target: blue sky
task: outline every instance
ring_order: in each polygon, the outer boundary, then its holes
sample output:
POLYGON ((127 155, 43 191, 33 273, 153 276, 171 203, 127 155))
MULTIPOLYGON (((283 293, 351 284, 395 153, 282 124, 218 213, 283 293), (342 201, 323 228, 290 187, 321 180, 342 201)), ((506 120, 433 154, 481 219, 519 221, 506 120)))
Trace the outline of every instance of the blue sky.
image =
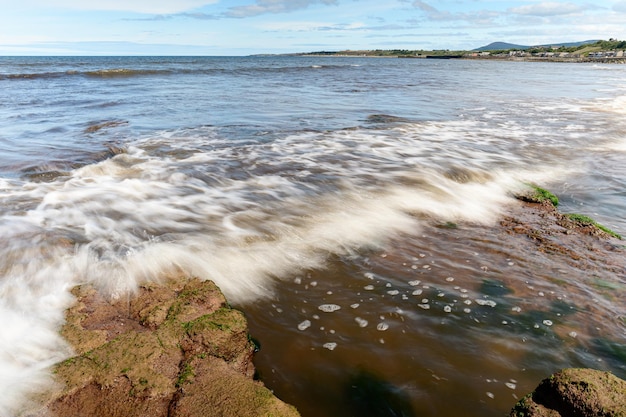
POLYGON ((626 40, 626 0, 610 1, 571 1, 427 0, 105 0, 0 0, 0 55, 244 55, 262 53, 282 53, 352 49, 474 49, 496 40, 527 45, 611 38, 626 40))

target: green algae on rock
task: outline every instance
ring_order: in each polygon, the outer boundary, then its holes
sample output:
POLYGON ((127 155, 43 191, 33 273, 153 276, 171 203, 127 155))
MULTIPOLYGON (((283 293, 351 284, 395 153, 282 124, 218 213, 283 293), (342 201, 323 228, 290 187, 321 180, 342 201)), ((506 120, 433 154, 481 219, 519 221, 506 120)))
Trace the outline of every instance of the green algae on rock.
POLYGON ((548 201, 556 207, 559 203, 559 199, 556 195, 545 189, 533 184, 525 184, 529 187, 515 195, 520 200, 532 203, 543 203, 544 201, 548 201))
MULTIPOLYGON (((577 229, 581 232, 592 235, 605 234, 611 237, 622 240, 622 236, 608 228, 598 223, 590 217, 584 215, 572 213, 566 214, 557 213, 556 223, 561 226, 567 229, 577 229)), ((559 203, 558 197, 549 191, 533 184, 526 184, 526 188, 515 194, 515 198, 526 203, 537 204, 545 206, 553 206, 555 209, 559 203)))
POLYGON ((77 355, 57 365, 54 374, 62 388, 46 394, 45 407, 26 416, 67 415, 124 417, 143 416, 271 416, 298 417, 297 411, 274 396, 261 382, 253 380, 254 370, 252 358, 255 348, 248 335, 247 323, 242 313, 228 306, 222 293, 213 282, 177 277, 168 279, 162 284, 144 284, 135 297, 111 302, 90 286, 80 286, 73 290, 78 302, 67 311, 67 322, 62 331, 63 336, 74 348, 77 355))
POLYGON ((575 222, 585 225, 589 225, 594 226, 603 231, 611 236, 621 240, 623 237, 610 229, 598 223, 594 220, 587 216, 575 213, 565 214, 566 217, 575 222))

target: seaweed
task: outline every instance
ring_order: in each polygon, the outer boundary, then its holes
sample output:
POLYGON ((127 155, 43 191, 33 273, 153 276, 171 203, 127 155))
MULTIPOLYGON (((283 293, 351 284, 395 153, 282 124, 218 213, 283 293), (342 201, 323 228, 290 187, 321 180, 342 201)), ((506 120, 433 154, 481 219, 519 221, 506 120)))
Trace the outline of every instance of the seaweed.
POLYGON ((516 195, 516 199, 517 198, 523 201, 534 203, 542 203, 546 201, 550 201, 553 206, 557 207, 559 203, 559 200, 557 196, 549 191, 534 184, 527 183, 526 185, 531 189, 516 195))
POLYGON ((613 237, 621 240, 623 237, 617 233, 606 227, 598 223, 591 218, 585 215, 574 213, 564 214, 567 218, 577 223, 584 225, 588 225, 593 226, 599 229, 613 237))

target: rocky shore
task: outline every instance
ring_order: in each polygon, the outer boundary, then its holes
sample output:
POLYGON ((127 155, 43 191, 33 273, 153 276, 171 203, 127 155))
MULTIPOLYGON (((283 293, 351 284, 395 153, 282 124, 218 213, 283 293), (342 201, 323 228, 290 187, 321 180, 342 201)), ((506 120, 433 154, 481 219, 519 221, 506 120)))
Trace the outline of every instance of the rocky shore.
POLYGON ((626 382, 611 373, 588 369, 566 369, 556 373, 542 381, 535 390, 517 403, 510 413, 510 417, 617 417, 626 416, 626 382))
MULTIPOLYGON (((535 243, 537 250, 567 257, 575 267, 592 272, 596 269, 611 270, 618 276, 623 276, 626 272, 623 267, 624 245, 621 245, 620 236, 583 216, 562 213, 557 209, 558 199, 544 190, 537 189, 516 197, 524 203, 523 210, 502 220, 501 224, 508 233, 524 235, 535 243)), ((626 382, 609 372, 590 369, 565 369, 557 372, 540 382, 536 389, 520 400, 510 412, 510 417, 611 417, 626 416, 626 382)))
MULTIPOLYGON (((30 417, 59 416, 106 416, 111 417, 258 416, 295 417, 300 415, 296 409, 280 400, 259 381, 255 380, 252 358, 257 347, 249 335, 246 319, 241 312, 231 308, 217 286, 210 282, 180 275, 166 277, 159 283, 146 283, 134 294, 122 299, 110 300, 88 284, 72 289, 77 302, 67 312, 62 334, 74 350, 76 355, 55 366, 54 373, 57 383, 33 402, 44 406, 21 414, 30 417)), ((508 233, 526 237, 535 243, 537 250, 566 256, 579 268, 592 270, 600 264, 618 274, 624 274, 623 261, 624 247, 619 240, 593 222, 558 212, 553 196, 532 190, 516 197, 523 201, 524 208, 501 220, 500 226, 508 233)), ((540 383, 536 390, 519 401, 511 411, 510 417, 626 416, 626 382, 607 372, 584 369, 566 369, 558 372, 540 383)))
POLYGON ((229 307, 222 293, 212 282, 179 276, 165 278, 162 284, 145 284, 135 296, 121 300, 108 300, 90 286, 81 286, 74 289, 77 302, 66 314, 67 321, 61 332, 75 350, 76 355, 57 365, 54 372, 58 385, 36 400, 45 407, 24 414, 31 417, 56 416, 158 417, 211 416, 274 416, 299 417, 297 410, 278 399, 260 381, 255 381, 252 361, 255 345, 249 336, 246 320, 241 312, 229 307))

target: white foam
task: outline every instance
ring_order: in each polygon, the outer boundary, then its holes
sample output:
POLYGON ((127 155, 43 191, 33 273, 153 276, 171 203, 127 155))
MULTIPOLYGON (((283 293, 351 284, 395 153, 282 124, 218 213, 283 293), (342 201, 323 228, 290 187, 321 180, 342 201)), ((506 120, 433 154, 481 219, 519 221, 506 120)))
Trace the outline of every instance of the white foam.
POLYGON ((355 320, 359 326, 360 327, 367 327, 368 325, 368 321, 365 319, 358 317, 356 317, 355 320))
POLYGON ((298 327, 298 330, 303 331, 307 329, 311 326, 311 324, 310 320, 304 320, 304 321, 300 323, 297 327, 298 327))
MULTIPOLYGON (((121 297, 136 290, 142 282, 161 279, 164 273, 180 272, 215 282, 232 303, 243 303, 270 295, 277 279, 291 279, 303 270, 324 268, 329 255, 347 256, 365 248, 384 249, 388 241, 401 234, 418 234, 423 221, 494 223, 505 206, 513 201, 507 194, 524 174, 518 170, 486 169, 488 162, 478 160, 474 151, 459 148, 457 135, 469 126, 463 123, 405 127, 383 133, 363 130, 322 133, 302 133, 269 143, 246 147, 218 146, 207 152, 207 135, 178 137, 172 133, 138 143, 125 154, 76 170, 68 176, 45 184, 3 180, 0 184, 0 231, 5 239, 0 245, 0 318, 15 324, 0 329, 0 415, 11 415, 29 392, 49 383, 48 367, 70 353, 56 333, 63 322, 63 311, 72 301, 69 291, 75 284, 89 282, 111 297, 121 297), (450 160, 466 164, 468 178, 462 181, 449 174, 450 160), (150 149, 164 147, 194 151, 183 157, 153 154, 150 149)), ((476 135, 476 140, 491 143, 488 135, 476 135)), ((335 305, 322 311, 337 311, 335 305)), ((425 301, 420 308, 431 308, 425 301)))
POLYGON ((338 305, 334 304, 323 304, 318 307, 318 309, 324 312, 331 313, 339 310, 342 308, 338 305))
POLYGON ((608 102, 603 106, 605 111, 609 111, 624 115, 626 112, 626 96, 620 96, 608 102))
POLYGON ((332 351, 337 347, 337 343, 333 342, 326 342, 328 343, 324 343, 323 346, 324 348, 329 350, 332 351))
POLYGON ((476 304, 483 306, 495 307, 497 304, 496 302, 492 300, 482 299, 477 299, 475 300, 476 304))
POLYGON ((376 328, 380 331, 385 331, 389 329, 389 325, 387 323, 381 322, 382 323, 378 323, 376 328))

